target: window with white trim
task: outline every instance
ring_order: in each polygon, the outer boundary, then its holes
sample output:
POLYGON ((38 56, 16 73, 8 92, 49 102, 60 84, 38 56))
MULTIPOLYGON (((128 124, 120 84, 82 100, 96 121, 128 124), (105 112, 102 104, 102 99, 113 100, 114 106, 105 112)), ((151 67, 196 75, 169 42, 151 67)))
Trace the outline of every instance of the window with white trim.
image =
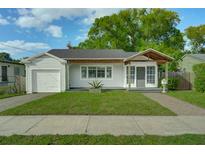
POLYGON ((87 78, 87 67, 81 67, 81 78, 87 78))
POLYGON ((105 78, 105 67, 97 67, 97 78, 105 78))
MULTIPOLYGON (((134 84, 135 78, 135 66, 130 66, 130 83, 133 84, 134 84)), ((129 69, 127 65, 126 70, 126 74, 127 78, 126 76, 127 80, 127 85, 128 83, 128 73, 129 75, 128 69, 129 69)))
POLYGON ((109 79, 112 78, 112 67, 110 66, 81 66, 81 77, 82 79, 91 78, 98 78, 100 79, 105 78, 109 79))
POLYGON ((147 83, 150 84, 155 84, 155 66, 147 66, 147 83))
POLYGON ((107 67, 107 73, 106 71, 107 75, 106 77, 108 78, 112 78, 112 67, 107 67))
POLYGON ((96 67, 88 67, 88 78, 96 78, 96 71, 97 73, 96 69, 97 71, 96 67))

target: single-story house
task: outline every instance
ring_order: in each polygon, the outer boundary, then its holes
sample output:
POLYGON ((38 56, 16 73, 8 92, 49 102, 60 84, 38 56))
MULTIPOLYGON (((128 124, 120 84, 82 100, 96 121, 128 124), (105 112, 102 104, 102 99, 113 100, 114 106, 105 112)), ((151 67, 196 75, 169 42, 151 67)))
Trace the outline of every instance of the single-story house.
POLYGON ((17 62, 8 61, 4 61, 0 60, 0 83, 1 85, 5 85, 9 83, 14 83, 15 81, 15 76, 24 76, 25 74, 25 65, 21 63, 17 62))
POLYGON ((89 88, 88 82, 92 82, 94 80, 102 81, 104 88, 114 88, 118 89, 131 88, 143 88, 158 87, 158 65, 162 64, 166 64, 174 59, 173 58, 160 52, 153 49, 148 49, 144 51, 140 52, 124 52, 126 51, 115 49, 117 50, 110 49, 106 50, 90 49, 92 50, 76 49, 53 49, 49 51, 29 58, 22 60, 26 67, 26 89, 27 93, 40 92, 60 92, 65 91, 72 88, 89 88))
POLYGON ((188 54, 184 55, 180 64, 180 70, 184 72, 189 72, 190 74, 190 82, 192 89, 194 86, 194 77, 195 77, 192 67, 193 69, 193 65, 203 63, 205 63, 205 54, 188 54))
POLYGON ((180 64, 180 68, 182 71, 189 72, 193 73, 192 66, 193 68, 193 65, 201 63, 205 63, 205 54, 187 54, 185 55, 184 55, 180 64))

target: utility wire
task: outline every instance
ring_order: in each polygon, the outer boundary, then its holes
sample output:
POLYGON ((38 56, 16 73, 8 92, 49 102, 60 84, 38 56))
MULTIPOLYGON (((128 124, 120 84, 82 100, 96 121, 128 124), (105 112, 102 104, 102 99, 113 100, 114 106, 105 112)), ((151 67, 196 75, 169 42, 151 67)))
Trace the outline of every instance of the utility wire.
POLYGON ((1 42, 0 41, 0 45, 4 45, 3 46, 15 49, 24 51, 28 52, 32 52, 36 54, 37 53, 31 50, 29 50, 22 48, 13 46, 6 44, 5 44, 1 42))

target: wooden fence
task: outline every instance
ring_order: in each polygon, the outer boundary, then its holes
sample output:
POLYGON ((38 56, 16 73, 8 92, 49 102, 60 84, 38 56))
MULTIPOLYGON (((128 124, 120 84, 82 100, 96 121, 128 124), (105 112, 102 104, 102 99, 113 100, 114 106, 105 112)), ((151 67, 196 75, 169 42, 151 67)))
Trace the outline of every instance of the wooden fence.
MULTIPOLYGON (((179 83, 178 81, 178 84, 177 90, 191 90, 193 85, 193 74, 189 72, 169 72, 168 75, 169 78, 174 78, 178 79, 179 83)), ((165 77, 165 73, 163 73, 165 72, 161 73, 160 78, 164 78, 165 77)))

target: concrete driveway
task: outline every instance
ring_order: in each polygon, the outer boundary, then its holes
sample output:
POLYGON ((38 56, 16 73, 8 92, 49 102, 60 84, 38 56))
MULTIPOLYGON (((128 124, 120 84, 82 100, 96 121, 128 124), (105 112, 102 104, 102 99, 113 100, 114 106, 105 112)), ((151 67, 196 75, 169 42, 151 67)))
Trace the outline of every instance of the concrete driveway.
POLYGON ((51 95, 54 93, 39 93, 37 94, 31 94, 19 96, 11 97, 10 98, 0 99, 0 112, 1 112, 10 108, 12 108, 26 103, 31 101, 39 99, 45 97, 49 95, 51 95))
POLYGON ((165 136, 170 135, 193 134, 205 134, 205 116, 70 116, 72 115, 65 116, 60 116, 0 116, 0 136, 7 136, 15 134, 24 135, 42 135, 49 134, 54 135, 58 134, 63 135, 81 134, 96 135, 110 134, 118 136, 119 135, 142 135, 146 134, 153 135, 160 135, 165 136))

